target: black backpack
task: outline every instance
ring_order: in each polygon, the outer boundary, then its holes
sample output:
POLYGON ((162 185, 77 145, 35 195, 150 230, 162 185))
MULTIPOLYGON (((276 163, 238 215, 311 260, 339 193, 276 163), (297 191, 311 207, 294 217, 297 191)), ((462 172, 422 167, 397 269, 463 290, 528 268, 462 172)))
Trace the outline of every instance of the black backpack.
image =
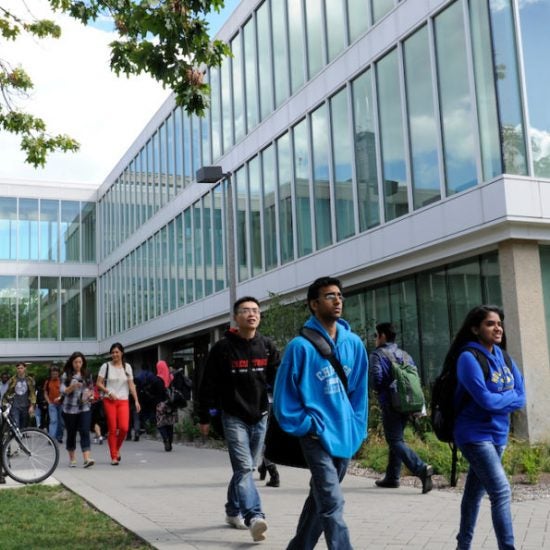
MULTIPOLYGON (((453 435, 455 420, 458 413, 471 397, 466 393, 456 411, 454 405, 454 399, 456 388, 458 383, 457 374, 456 363, 450 367, 444 368, 441 373, 436 379, 432 388, 431 399, 431 421, 434 433, 439 440, 450 444, 453 453, 451 471, 451 486, 456 486, 457 448, 455 444, 453 435)), ((463 349, 472 353, 480 365, 486 380, 489 374, 489 366, 486 356, 474 347, 467 347, 463 349)), ((504 350, 502 350, 503 356, 506 364, 512 371, 512 362, 508 353, 504 350)))
POLYGON ((174 372, 174 377, 170 385, 167 389, 167 397, 168 405, 173 408, 185 408, 192 397, 192 381, 184 373, 183 367, 174 372))

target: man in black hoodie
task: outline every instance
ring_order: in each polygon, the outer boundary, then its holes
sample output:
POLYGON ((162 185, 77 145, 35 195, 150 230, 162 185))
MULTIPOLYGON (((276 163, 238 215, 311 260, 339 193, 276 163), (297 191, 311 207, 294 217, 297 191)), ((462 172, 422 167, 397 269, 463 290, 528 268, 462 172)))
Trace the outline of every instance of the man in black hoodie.
POLYGON ((280 356, 272 341, 256 332, 260 321, 260 304, 256 298, 248 296, 236 301, 232 309, 237 327, 226 331, 225 336, 213 346, 208 355, 199 392, 199 412, 201 433, 206 436, 210 430, 210 411, 221 410, 224 433, 230 457, 233 474, 228 487, 226 507, 226 523, 237 529, 249 529, 254 541, 263 541, 268 526, 261 505, 260 497, 253 478, 253 471, 261 455, 265 437, 269 404, 268 389, 273 386, 276 369, 280 361, 280 356))

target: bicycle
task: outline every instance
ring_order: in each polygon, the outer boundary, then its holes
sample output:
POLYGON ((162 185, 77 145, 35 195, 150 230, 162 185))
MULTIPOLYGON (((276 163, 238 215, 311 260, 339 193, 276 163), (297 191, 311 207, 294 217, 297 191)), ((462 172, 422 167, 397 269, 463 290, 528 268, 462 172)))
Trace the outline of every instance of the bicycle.
POLYGON ((35 427, 19 429, 15 424, 10 416, 11 404, 2 406, 2 412, 0 416, 0 449, 1 465, 0 478, 5 473, 15 481, 25 484, 39 483, 49 477, 55 470, 59 461, 59 449, 55 440, 47 433, 35 427))

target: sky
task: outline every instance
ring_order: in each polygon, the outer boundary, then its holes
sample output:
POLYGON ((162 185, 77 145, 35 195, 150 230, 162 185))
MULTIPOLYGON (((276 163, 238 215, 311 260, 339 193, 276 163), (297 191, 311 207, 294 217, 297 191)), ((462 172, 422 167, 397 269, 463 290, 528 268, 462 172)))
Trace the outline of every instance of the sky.
MULTIPOLYGON (((68 134, 81 144, 79 153, 57 153, 49 155, 45 168, 36 169, 24 162, 24 156, 19 149, 19 138, 6 132, 0 132, 0 179, 18 179, 39 181, 79 182, 100 185, 125 153, 171 92, 147 76, 131 77, 117 77, 109 68, 110 53, 108 45, 116 36, 108 22, 103 21, 92 27, 87 27, 66 16, 51 13, 46 0, 0 0, 2 7, 21 10, 25 3, 35 17, 54 19, 62 28, 61 39, 39 39, 23 36, 7 44, 0 38, 0 58, 16 66, 21 65, 29 74, 35 86, 29 98, 17 100, 20 108, 44 119, 50 133, 68 134)), ((240 1, 227 0, 223 12, 209 17, 211 35, 215 33, 240 1)))

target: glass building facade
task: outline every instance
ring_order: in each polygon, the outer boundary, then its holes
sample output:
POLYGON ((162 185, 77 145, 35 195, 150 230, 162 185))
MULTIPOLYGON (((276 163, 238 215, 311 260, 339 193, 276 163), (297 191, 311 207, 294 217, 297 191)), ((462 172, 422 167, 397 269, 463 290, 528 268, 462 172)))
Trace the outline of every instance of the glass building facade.
POLYGON ((420 3, 410 0, 242 0, 239 20, 233 17, 217 36, 229 43, 233 56, 204 74, 212 90, 205 118, 187 115, 170 97, 100 188, 93 202, 0 198, 0 260, 59 266, 64 272, 3 273, 0 310, 6 339, 96 339, 98 352, 104 352, 116 338, 132 352, 158 347, 164 353, 191 348, 208 333, 212 339, 227 322, 230 271, 234 268, 238 295, 254 295, 267 304, 272 292, 290 300, 302 298, 312 279, 327 272, 341 277, 347 290, 346 317, 371 349, 374 324, 391 319, 398 326, 400 342, 418 361, 425 383, 433 379, 467 310, 481 302, 492 302, 511 309, 528 301, 511 299, 525 287, 513 243, 527 243, 536 253, 535 285, 543 299, 541 319, 547 329, 546 355, 550 344, 550 188, 550 108, 544 94, 550 71, 539 51, 548 41, 546 27, 550 20, 550 0, 438 0, 420 3), (196 183, 196 170, 209 165, 221 165, 226 176, 214 186, 196 183), (88 262, 96 266, 97 274, 66 270, 88 262), (234 226, 234 242, 227 240, 231 221, 234 226))

